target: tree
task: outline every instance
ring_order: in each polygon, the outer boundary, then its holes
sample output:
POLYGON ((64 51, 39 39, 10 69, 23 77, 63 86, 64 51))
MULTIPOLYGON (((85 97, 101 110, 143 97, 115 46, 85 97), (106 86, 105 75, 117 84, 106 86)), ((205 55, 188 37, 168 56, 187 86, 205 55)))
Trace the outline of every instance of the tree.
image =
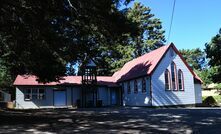
POLYGON ((180 52, 185 60, 186 60, 190 67, 191 67, 195 70, 201 70, 205 68, 207 63, 206 62, 206 57, 205 53, 201 50, 199 49, 201 48, 198 48, 194 49, 184 49, 180 50, 180 52))
MULTIPOLYGON (((103 56, 100 56, 97 60, 99 64, 98 63, 98 68, 101 68, 98 70, 98 74, 101 75, 111 75, 115 72, 119 70, 125 63, 131 60, 132 60, 133 57, 132 57, 134 50, 130 45, 122 45, 118 44, 117 46, 112 48, 105 51, 105 53, 101 54, 103 56)), ((106 49, 105 47, 104 49, 106 49)))
POLYGON ((134 50, 134 56, 137 57, 143 55, 143 54, 155 49, 156 49, 162 46, 165 41, 165 34, 164 36, 165 31, 163 29, 162 31, 162 26, 161 22, 158 18, 154 18, 154 14, 151 14, 151 9, 148 7, 146 7, 140 3, 137 2, 136 1, 131 9, 130 7, 126 13, 128 19, 137 24, 139 28, 138 32, 138 36, 135 37, 130 39, 132 44, 135 49, 134 50))
POLYGON ((125 16, 131 21, 138 26, 137 34, 135 36, 131 36, 131 34, 127 34, 127 40, 126 40, 120 44, 116 44, 116 46, 109 48, 111 47, 102 47, 98 49, 101 49, 100 54, 98 51, 97 54, 98 62, 101 69, 99 71, 99 75, 110 75, 117 71, 118 70, 127 62, 135 58, 162 46, 165 41, 164 30, 162 30, 162 26, 160 20, 156 18, 154 18, 154 14, 151 14, 151 9, 148 7, 144 6, 140 3, 135 2, 133 6, 124 12, 125 16))
MULTIPOLYGON (((0 66, 0 89, 8 88, 12 87, 13 80, 12 80, 8 71, 5 66, 0 66)), ((0 63, 1 65, 1 61, 0 59, 0 63)))
POLYGON ((67 72, 66 67, 67 63, 75 61, 82 61, 87 54, 91 57, 96 57, 98 48, 102 46, 107 47, 123 42, 127 39, 126 34, 130 34, 130 36, 136 35, 136 25, 132 24, 118 8, 119 4, 123 2, 127 3, 131 0, 88 0, 20 0, 1 0, 0 5, 0 52, 1 66, 5 66, 13 80, 17 74, 33 74, 38 76, 40 81, 48 82, 49 81, 57 80, 67 72))
POLYGON ((211 77, 213 74, 213 69, 211 68, 205 68, 207 69, 199 70, 194 70, 199 77, 200 77, 203 82, 203 85, 207 85, 213 83, 211 77))
POLYGON ((221 28, 219 32, 216 36, 215 36, 212 38, 210 42, 205 44, 205 51, 207 55, 207 58, 209 58, 209 64, 213 70, 213 75, 211 77, 214 83, 215 82, 220 83, 221 81, 221 28))

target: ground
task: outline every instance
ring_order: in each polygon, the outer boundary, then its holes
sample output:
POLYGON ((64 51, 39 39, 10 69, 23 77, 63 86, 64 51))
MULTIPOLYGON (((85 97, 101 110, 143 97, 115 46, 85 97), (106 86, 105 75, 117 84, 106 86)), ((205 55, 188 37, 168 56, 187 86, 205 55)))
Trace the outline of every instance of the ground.
POLYGON ((219 108, 210 109, 204 108, 203 109, 197 108, 141 108, 133 107, 131 108, 108 108, 86 109, 55 109, 33 110, 26 110, 8 111, 0 110, 0 133, 75 133, 141 133, 208 133, 220 133, 221 129, 221 109, 219 108))

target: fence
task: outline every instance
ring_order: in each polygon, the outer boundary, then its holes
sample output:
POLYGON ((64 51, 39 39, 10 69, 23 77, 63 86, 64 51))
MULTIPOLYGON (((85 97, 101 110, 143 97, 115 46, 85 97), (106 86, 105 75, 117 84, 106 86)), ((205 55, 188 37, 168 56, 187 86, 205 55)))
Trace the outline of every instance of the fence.
POLYGON ((0 102, 10 102, 11 100, 11 95, 8 93, 1 90, 0 91, 0 102))

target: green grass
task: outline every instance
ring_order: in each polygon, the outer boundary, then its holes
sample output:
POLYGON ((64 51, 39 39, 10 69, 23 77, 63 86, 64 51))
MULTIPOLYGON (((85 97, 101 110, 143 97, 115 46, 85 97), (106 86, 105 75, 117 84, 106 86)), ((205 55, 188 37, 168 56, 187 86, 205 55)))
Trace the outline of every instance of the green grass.
POLYGON ((213 96, 215 100, 219 103, 221 103, 221 95, 215 95, 217 96, 213 96))

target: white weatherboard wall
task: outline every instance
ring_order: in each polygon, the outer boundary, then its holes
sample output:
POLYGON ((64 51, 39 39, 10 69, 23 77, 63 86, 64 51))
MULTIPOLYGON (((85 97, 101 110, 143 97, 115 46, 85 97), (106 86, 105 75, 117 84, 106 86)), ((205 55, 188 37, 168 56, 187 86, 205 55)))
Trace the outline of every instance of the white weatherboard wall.
MULTIPOLYGON (((77 100, 80 99, 81 99, 81 88, 79 87, 67 87, 55 88, 55 89, 52 87, 40 87, 45 89, 45 99, 43 100, 24 100, 24 90, 26 89, 35 88, 39 88, 35 86, 24 87, 20 86, 18 87, 16 87, 16 108, 19 109, 29 109, 48 108, 55 108, 54 103, 53 94, 54 90, 63 89, 66 91, 67 107, 74 106, 78 105, 77 104, 77 100)), ((102 102, 103 106, 107 106, 110 105, 110 89, 106 87, 98 87, 99 97, 98 99, 102 100, 102 102)), ((89 98, 92 98, 92 95, 90 95, 89 98)))
POLYGON ((149 106, 150 104, 150 81, 149 77, 145 77, 146 81, 146 92, 144 93, 142 93, 142 78, 137 79, 138 89, 138 93, 134 93, 134 80, 130 80, 130 86, 131 92, 129 95, 127 91, 128 89, 127 84, 128 82, 121 83, 124 84, 124 88, 123 91, 124 89, 123 100, 123 105, 126 106, 149 106))
POLYGON ((28 89, 28 87, 16 87, 16 108, 21 109, 34 109, 46 107, 52 107, 53 105, 53 89, 49 87, 45 88, 46 95, 44 100, 32 100, 28 101, 24 100, 24 89, 28 89))
POLYGON ((169 51, 167 51, 167 52, 155 70, 152 75, 152 105, 155 106, 175 105, 195 104, 196 103, 194 87, 194 80, 193 76, 189 70, 181 59, 174 51, 171 47, 169 51), (167 68, 170 72, 171 73, 171 66, 172 61, 176 64, 177 68, 177 72, 179 68, 180 69, 182 70, 184 77, 184 85, 185 91, 165 91, 165 82, 164 73, 167 68))
MULTIPOLYGON (((52 108, 56 107, 54 105, 53 93, 54 89, 53 87, 39 87, 45 89, 45 99, 41 100, 36 99, 34 100, 24 100, 24 90, 26 89, 35 88, 39 88, 35 86, 23 87, 19 87, 21 86, 17 87, 16 88, 16 108, 19 109, 30 109, 47 108, 52 108)), ((67 102, 66 106, 70 106, 72 105, 71 98, 71 88, 65 88, 61 87, 61 89, 63 89, 67 92, 66 95, 66 102, 67 102)), ((56 87, 55 91, 57 89, 56 87)))
POLYGON ((202 91, 201 84, 194 84, 195 90, 196 104, 198 104, 202 103, 202 91))

